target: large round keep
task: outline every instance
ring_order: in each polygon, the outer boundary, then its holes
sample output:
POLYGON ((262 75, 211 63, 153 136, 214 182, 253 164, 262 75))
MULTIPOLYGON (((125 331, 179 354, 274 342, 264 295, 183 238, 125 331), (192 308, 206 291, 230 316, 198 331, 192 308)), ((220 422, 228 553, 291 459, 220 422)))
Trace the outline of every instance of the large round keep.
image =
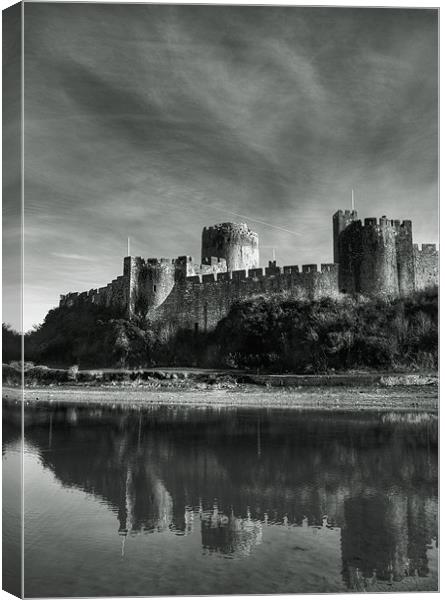
POLYGON ((258 234, 249 229, 246 224, 228 223, 224 223, 204 228, 202 234, 202 264, 209 264, 211 257, 222 258, 226 259, 227 263, 227 269, 230 271, 245 269, 255 268, 259 266, 259 247, 258 234))

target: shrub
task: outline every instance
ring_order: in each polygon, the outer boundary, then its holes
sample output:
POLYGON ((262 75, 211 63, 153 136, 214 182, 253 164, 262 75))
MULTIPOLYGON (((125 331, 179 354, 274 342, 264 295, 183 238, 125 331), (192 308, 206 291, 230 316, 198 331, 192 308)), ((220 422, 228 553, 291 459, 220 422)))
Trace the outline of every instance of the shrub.
POLYGON ((73 381, 77 381, 78 374, 79 370, 79 366, 77 365, 73 365, 69 367, 67 375, 68 376, 68 380, 73 381))
POLYGON ((95 368, 111 366, 132 367, 163 365, 261 369, 273 371, 312 372, 361 368, 391 369, 410 368, 436 368, 438 359, 438 289, 429 289, 405 298, 387 300, 345 296, 340 299, 326 298, 314 301, 292 299, 287 295, 279 295, 269 298, 258 297, 234 304, 226 317, 219 322, 215 330, 207 333, 180 330, 171 339, 157 333, 151 322, 138 318, 132 321, 94 305, 88 305, 75 309, 59 308, 49 312, 41 327, 25 337, 26 358, 56 366, 78 365, 95 368))

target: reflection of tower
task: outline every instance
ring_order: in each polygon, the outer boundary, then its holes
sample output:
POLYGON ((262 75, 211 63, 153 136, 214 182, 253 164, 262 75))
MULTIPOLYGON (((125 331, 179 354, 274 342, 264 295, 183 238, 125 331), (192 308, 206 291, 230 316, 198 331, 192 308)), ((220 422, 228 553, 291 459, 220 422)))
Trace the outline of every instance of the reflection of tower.
POLYGON ((155 482, 153 479, 153 508, 155 512, 153 516, 153 519, 155 523, 155 527, 158 531, 162 531, 168 529, 172 523, 173 501, 171 495, 160 480, 157 478, 155 482))
MULTIPOLYGON (((342 549, 343 577, 349 588, 362 589, 363 578, 371 577, 374 572, 378 579, 398 581, 408 575, 427 576, 429 572, 428 564, 427 547, 437 530, 434 518, 429 523, 428 519, 425 500, 416 494, 410 494, 408 498, 397 495, 386 497, 352 498, 345 501, 345 526, 342 530, 341 545, 342 549)), ((430 512, 437 515, 436 507, 430 512)))
POLYGON ((357 588, 357 571, 366 578, 371 578, 375 573, 379 579, 389 580, 392 574, 397 543, 390 512, 391 506, 387 499, 379 496, 366 497, 362 496, 350 498, 345 501, 345 525, 342 529, 341 540, 343 571, 343 577, 348 588, 357 588))
POLYGON ((186 535, 193 532, 194 526, 194 515, 193 508, 189 506, 185 507, 184 515, 184 519, 185 527, 184 531, 185 535, 186 535))
POLYGON ((415 496, 410 496, 408 500, 407 522, 408 526, 408 545, 409 571, 410 575, 414 575, 427 576, 428 570, 427 546, 431 541, 433 531, 438 529, 436 527, 431 531, 427 523, 425 501, 415 496))
POLYGON ((67 422, 71 424, 72 425, 76 425, 78 420, 78 412, 76 407, 69 407, 67 411, 66 418, 67 422))
POLYGON ((125 483, 125 497, 123 509, 121 508, 119 516, 119 533, 122 537, 121 555, 124 556, 125 552, 125 543, 128 533, 131 528, 132 518, 132 508, 133 504, 131 501, 130 489, 131 485, 131 469, 129 465, 127 465, 125 483))
POLYGON ((261 421, 259 416, 258 415, 257 422, 257 456, 260 457, 261 455, 261 421))
POLYGON ((152 473, 149 467, 137 469, 129 463, 126 470, 124 500, 120 505, 118 515, 120 525, 119 530, 120 535, 126 536, 128 532, 136 532, 142 529, 146 531, 163 531, 169 528, 173 520, 173 501, 171 496, 160 479, 152 473))
POLYGON ((215 504, 213 512, 203 515, 201 522, 201 529, 202 543, 203 547, 211 552, 216 552, 225 555, 235 555, 246 556, 252 553, 253 548, 261 543, 262 539, 262 522, 252 518, 248 509, 246 518, 236 517, 233 512, 228 516, 220 512, 215 504))
POLYGON ((49 425, 48 444, 48 448, 51 448, 52 444, 53 423, 53 416, 51 412, 50 414, 49 425))
POLYGON ((389 497, 388 516, 388 520, 393 532, 394 540, 394 550, 390 566, 390 573, 395 580, 399 581, 408 574, 408 540, 407 517, 407 499, 398 495, 393 495, 389 497))

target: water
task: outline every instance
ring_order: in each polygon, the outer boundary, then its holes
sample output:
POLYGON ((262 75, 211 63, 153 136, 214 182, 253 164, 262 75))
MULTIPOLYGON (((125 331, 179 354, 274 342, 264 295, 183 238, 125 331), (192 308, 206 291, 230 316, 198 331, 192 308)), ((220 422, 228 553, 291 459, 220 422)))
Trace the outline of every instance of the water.
MULTIPOLYGON (((147 409, 128 409, 97 406, 44 404, 26 410, 24 471, 25 477, 25 596, 70 596, 253 593, 284 593, 437 589, 437 419, 435 414, 297 411, 277 409, 199 409, 163 407, 147 409)), ((20 447, 19 409, 5 406, 3 462, 6 487, 13 474, 20 447)), ((17 556, 17 538, 6 527, 6 551, 17 556)), ((5 511, 13 520, 14 501, 5 494, 5 511)))

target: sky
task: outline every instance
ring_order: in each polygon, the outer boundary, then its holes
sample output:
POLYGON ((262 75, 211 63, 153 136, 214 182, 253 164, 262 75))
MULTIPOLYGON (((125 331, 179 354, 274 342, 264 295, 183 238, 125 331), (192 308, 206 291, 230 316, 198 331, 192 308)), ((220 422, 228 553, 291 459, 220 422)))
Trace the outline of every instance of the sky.
MULTIPOLYGON (((395 219, 412 219, 414 242, 437 242, 438 202, 437 12, 433 10, 125 5, 25 3, 25 330, 43 321, 47 311, 58 304, 59 294, 102 286, 120 274, 130 235, 132 256, 171 257, 188 254, 199 260, 202 227, 225 221, 245 222, 259 234, 262 265, 272 258, 273 246, 279 265, 332 262, 332 214, 339 208, 350 208, 352 187, 360 218, 385 215, 395 219)), ((15 323, 6 303, 2 320, 15 323)))

